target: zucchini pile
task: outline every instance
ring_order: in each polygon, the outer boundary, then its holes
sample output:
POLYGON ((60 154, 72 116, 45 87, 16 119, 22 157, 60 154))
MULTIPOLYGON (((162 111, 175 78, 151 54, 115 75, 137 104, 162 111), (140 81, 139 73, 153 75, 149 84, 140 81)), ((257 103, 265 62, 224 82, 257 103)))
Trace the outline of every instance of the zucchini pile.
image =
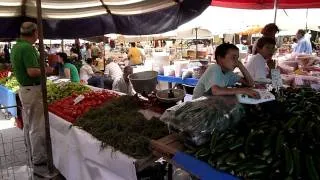
POLYGON ((212 96, 191 101, 175 106, 169 109, 162 115, 161 120, 167 123, 172 129, 182 131, 184 137, 189 144, 196 145, 198 146, 210 141, 210 135, 213 131, 217 131, 222 132, 227 129, 233 126, 239 122, 244 113, 243 106, 237 101, 236 97, 232 96, 212 96))
POLYGON ((211 142, 199 148, 189 150, 198 158, 207 162, 215 168, 245 179, 300 179, 319 180, 320 162, 320 93, 311 89, 293 89, 292 88, 282 90, 276 101, 266 103, 255 106, 251 105, 245 106, 246 115, 237 126, 221 133, 216 131, 212 134, 211 142))

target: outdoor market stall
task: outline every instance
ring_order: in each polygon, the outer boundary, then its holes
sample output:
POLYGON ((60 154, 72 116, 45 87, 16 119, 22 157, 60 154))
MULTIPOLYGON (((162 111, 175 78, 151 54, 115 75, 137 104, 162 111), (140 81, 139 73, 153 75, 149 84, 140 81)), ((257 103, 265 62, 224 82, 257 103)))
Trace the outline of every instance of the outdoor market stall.
MULTIPOLYGON (((127 99, 126 105, 132 104, 130 109, 126 108, 122 115, 118 113, 112 115, 111 103, 119 103, 113 108, 121 108, 121 101, 119 95, 124 95, 120 93, 93 87, 90 87, 91 90, 87 91, 87 88, 82 89, 78 87, 78 94, 85 93, 79 96, 74 94, 76 89, 70 82, 66 84, 62 84, 49 84, 49 95, 48 99, 52 102, 49 106, 50 113, 49 114, 51 132, 53 155, 54 164, 67 179, 103 179, 108 178, 113 179, 126 180, 137 179, 136 173, 142 170, 156 160, 151 154, 141 154, 141 149, 145 151, 145 145, 141 144, 141 147, 136 147, 138 150, 127 151, 127 153, 139 153, 129 155, 119 151, 119 147, 115 148, 108 144, 103 145, 101 141, 97 139, 97 134, 90 134, 90 125, 79 127, 83 123, 100 119, 105 123, 109 121, 113 121, 113 119, 107 119, 96 113, 108 114, 109 118, 115 118, 114 121, 127 121, 123 118, 129 118, 128 121, 134 122, 142 119, 132 119, 136 116, 130 118, 125 114, 132 113, 132 109, 136 102, 134 97, 131 98, 123 96, 123 100, 127 99), (76 104, 73 101, 83 95, 83 100, 76 104), (62 93, 54 88, 64 88, 67 93, 62 93), (90 116, 90 119, 86 120, 85 116, 90 116), (98 108, 106 108, 102 111, 98 108), (70 92, 70 87, 74 88, 70 92), (73 95, 69 94, 73 91, 73 95), (61 94, 57 96, 56 93, 61 94), (108 108, 103 106, 110 106, 108 108)), ((161 137, 162 129, 168 131, 165 125, 159 121, 152 120, 153 117, 159 117, 159 114, 149 110, 141 110, 145 117, 152 118, 148 122, 150 126, 156 125, 159 131, 154 131, 154 128, 149 127, 150 130, 160 133, 160 136, 149 132, 150 137, 161 137)), ((108 136, 104 138, 112 139, 117 138, 115 133, 114 136, 108 136)), ((130 123, 126 123, 126 128, 130 128, 130 123)), ((145 127, 144 132, 149 128, 145 127)))

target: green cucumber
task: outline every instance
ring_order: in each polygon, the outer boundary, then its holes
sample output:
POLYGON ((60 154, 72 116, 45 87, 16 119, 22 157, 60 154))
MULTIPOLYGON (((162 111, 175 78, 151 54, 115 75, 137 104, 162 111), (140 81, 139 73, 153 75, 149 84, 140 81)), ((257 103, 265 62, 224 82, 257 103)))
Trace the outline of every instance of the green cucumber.
POLYGON ((290 176, 293 172, 294 168, 292 155, 290 150, 287 145, 284 146, 285 160, 285 165, 286 171, 290 176))
POLYGON ((279 132, 276 143, 276 147, 275 151, 276 155, 279 155, 283 145, 284 141, 284 137, 282 133, 283 132, 279 132))
POLYGON ((297 148, 293 148, 292 150, 292 154, 294 163, 294 166, 296 177, 300 177, 301 173, 300 166, 301 161, 300 160, 300 152, 297 148))
POLYGON ((210 154, 210 150, 206 148, 204 148, 200 149, 197 153, 196 151, 196 154, 195 154, 197 158, 203 158, 209 155, 210 154))
POLYGON ((294 117, 289 120, 285 125, 286 128, 289 129, 291 128, 298 122, 299 116, 298 117, 294 117))
POLYGON ((319 180, 319 176, 316 170, 315 163, 314 165, 313 157, 309 155, 307 156, 306 157, 306 166, 308 174, 308 176, 310 179, 311 180, 319 180))
POLYGON ((248 136, 246 140, 245 149, 245 153, 248 154, 249 154, 250 144, 252 140, 254 135, 255 135, 255 131, 253 130, 252 129, 248 136))
POLYGON ((256 178, 260 179, 263 174, 264 176, 264 172, 259 170, 257 171, 253 171, 248 173, 248 177, 251 179, 252 178, 256 178))
POLYGON ((217 141, 217 135, 215 132, 213 133, 212 134, 210 145, 210 149, 213 154, 215 151, 215 149, 217 141))

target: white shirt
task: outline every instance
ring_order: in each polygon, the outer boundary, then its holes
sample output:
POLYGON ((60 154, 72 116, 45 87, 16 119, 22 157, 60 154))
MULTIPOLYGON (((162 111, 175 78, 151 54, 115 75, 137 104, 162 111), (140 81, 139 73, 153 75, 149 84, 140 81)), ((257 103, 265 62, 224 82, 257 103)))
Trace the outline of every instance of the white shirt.
POLYGON ((268 68, 266 62, 266 61, 262 55, 258 53, 258 54, 251 56, 246 65, 246 67, 247 69, 254 81, 258 81, 265 80, 267 77, 268 72, 268 68))
POLYGON ((94 73, 91 66, 87 64, 83 65, 80 69, 80 80, 84 81, 86 84, 89 83, 87 82, 89 78, 91 78, 94 73))
POLYGON ((86 58, 92 58, 91 53, 91 49, 87 49, 89 50, 86 50, 86 58))
POLYGON ((111 77, 112 80, 123 78, 122 77, 123 74, 121 69, 120 67, 117 63, 113 62, 111 62, 107 65, 106 65, 105 69, 105 73, 104 74, 110 77, 111 77))
POLYGON ((125 81, 123 77, 116 79, 113 83, 113 85, 112 90, 124 93, 131 96, 135 94, 135 92, 132 85, 130 81, 127 84, 125 81))

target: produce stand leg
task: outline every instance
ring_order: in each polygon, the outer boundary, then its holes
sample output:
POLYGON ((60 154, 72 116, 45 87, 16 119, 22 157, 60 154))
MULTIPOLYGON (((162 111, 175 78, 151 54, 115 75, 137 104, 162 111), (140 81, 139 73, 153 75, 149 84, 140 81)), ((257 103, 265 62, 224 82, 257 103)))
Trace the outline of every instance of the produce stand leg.
POLYGON ((173 180, 173 176, 172 178, 173 172, 173 167, 171 163, 169 163, 168 166, 168 180, 173 180))
POLYGON ((168 82, 168 89, 171 89, 172 87, 172 82, 168 82))

